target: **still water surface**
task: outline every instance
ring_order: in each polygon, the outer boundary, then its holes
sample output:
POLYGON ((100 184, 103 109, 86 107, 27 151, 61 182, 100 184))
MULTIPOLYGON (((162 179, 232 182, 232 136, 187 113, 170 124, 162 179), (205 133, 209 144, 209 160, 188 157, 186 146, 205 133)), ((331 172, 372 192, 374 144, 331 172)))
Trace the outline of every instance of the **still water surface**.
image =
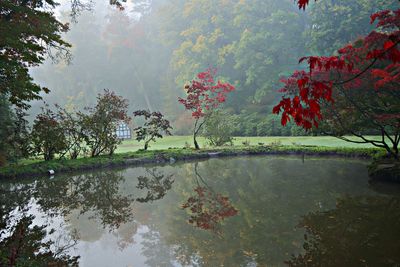
POLYGON ((173 165, 140 167, 121 170, 106 170, 78 175, 9 182, 1 182, 0 263, 19 262, 53 262, 60 265, 101 266, 305 266, 400 266, 400 193, 394 186, 370 185, 368 181, 366 162, 347 159, 284 157, 261 156, 212 159, 200 162, 178 163, 173 165))

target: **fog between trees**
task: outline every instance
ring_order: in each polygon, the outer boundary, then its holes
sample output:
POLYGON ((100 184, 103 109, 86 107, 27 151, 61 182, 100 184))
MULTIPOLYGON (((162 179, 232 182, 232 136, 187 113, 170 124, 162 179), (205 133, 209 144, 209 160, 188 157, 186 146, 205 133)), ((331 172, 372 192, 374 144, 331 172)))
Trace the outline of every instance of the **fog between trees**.
MULTIPOLYGON (((380 9, 394 7, 398 1, 341 0, 337 1, 327 0, 311 6, 306 12, 298 9, 291 0, 218 1, 214 0, 152 0, 128 1, 121 10, 109 5, 108 1, 95 0, 90 11, 82 11, 75 22, 70 22, 70 31, 65 34, 65 40, 72 44, 72 61, 69 65, 64 62, 55 63, 50 61, 30 71, 36 82, 51 89, 50 94, 42 96, 49 105, 57 103, 69 110, 95 104, 97 94, 106 88, 112 90, 129 100, 130 113, 138 109, 146 109, 163 112, 172 123, 175 134, 187 134, 191 120, 189 112, 184 112, 177 99, 184 94, 183 85, 194 78, 197 73, 209 67, 217 67, 219 79, 234 84, 237 90, 230 95, 224 108, 239 120, 235 135, 282 135, 305 134, 296 127, 281 127, 278 117, 271 114, 272 107, 280 98, 280 77, 290 74, 293 70, 301 68, 298 64, 298 58, 309 54, 329 55, 342 45, 370 31, 368 15, 380 9)), ((64 22, 70 21, 71 6, 69 1, 62 1, 55 14, 64 22)), ((42 102, 32 102, 31 118, 38 112, 42 102)))

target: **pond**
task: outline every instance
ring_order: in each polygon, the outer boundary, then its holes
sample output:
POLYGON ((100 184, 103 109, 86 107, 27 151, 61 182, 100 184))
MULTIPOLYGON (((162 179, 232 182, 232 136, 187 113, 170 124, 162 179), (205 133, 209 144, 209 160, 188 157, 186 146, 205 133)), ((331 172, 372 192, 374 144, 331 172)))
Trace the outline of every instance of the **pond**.
POLYGON ((138 167, 119 170, 104 170, 78 175, 68 175, 0 183, 1 199, 0 265, 26 263, 30 266, 42 266, 42 262, 61 265, 98 266, 297 266, 399 266, 400 259, 400 191, 392 185, 372 185, 368 183, 367 162, 361 160, 332 158, 255 156, 251 157, 217 158, 204 161, 179 163, 171 165, 138 167))

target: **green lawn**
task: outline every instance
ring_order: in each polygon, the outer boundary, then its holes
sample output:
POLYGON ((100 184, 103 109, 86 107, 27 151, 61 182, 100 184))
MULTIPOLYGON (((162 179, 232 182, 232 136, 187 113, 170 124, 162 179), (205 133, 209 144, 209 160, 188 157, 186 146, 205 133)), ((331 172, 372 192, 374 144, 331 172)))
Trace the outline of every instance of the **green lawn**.
MULTIPOLYGON (((284 145, 311 145, 316 146, 339 147, 372 147, 372 145, 366 144, 357 144, 343 141, 337 138, 331 137, 324 137, 303 136, 299 137, 235 137, 234 145, 242 145, 242 142, 249 141, 251 145, 256 145, 259 143, 269 144, 273 142, 280 142, 284 145)), ((185 147, 185 142, 189 143, 193 148, 193 141, 191 136, 170 136, 158 139, 156 143, 151 143, 149 149, 155 150, 173 148, 181 148, 185 147)), ((143 148, 143 143, 140 143, 134 140, 125 140, 117 149, 116 153, 132 152, 137 150, 143 148)), ((204 138, 199 137, 198 140, 199 144, 202 148, 207 146, 206 142, 204 138)))

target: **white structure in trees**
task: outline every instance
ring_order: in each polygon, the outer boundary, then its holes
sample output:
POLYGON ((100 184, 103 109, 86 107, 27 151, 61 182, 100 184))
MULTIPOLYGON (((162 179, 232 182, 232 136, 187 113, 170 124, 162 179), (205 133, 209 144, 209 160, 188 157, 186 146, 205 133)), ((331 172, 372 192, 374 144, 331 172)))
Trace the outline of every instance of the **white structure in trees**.
POLYGON ((116 134, 118 138, 123 140, 130 139, 131 139, 132 135, 131 130, 128 125, 124 122, 120 122, 116 130, 116 134))

